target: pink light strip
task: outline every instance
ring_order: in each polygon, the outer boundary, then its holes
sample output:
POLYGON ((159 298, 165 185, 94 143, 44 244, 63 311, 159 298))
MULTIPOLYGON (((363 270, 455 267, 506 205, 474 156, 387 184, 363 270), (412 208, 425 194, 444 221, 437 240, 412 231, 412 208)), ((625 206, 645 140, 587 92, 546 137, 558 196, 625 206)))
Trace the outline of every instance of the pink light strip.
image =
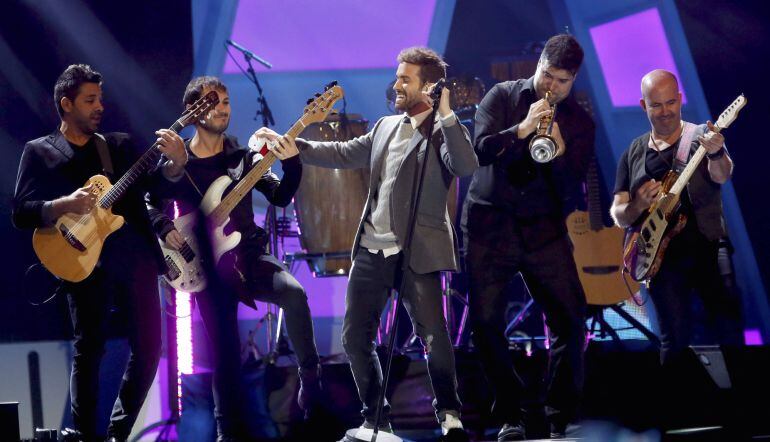
MULTIPOLYGON (((181 404, 182 393, 181 384, 181 376, 184 374, 193 374, 193 368, 192 324, 192 311, 191 295, 185 292, 177 291, 175 295, 176 312, 175 310, 176 321, 177 368, 177 394, 178 406, 180 413, 182 409, 181 404)), ((174 217, 177 218, 179 214, 178 206, 174 203, 174 217)))

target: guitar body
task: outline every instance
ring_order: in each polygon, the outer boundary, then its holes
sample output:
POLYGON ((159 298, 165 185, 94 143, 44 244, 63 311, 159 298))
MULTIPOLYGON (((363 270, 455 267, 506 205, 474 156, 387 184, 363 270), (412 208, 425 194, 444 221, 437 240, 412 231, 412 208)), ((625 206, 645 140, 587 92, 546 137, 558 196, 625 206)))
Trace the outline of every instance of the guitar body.
POLYGON ((159 241, 169 271, 163 276, 166 282, 176 290, 189 293, 202 291, 207 285, 206 275, 199 251, 196 228, 198 221, 198 213, 190 213, 173 220, 175 227, 185 239, 186 245, 180 250, 176 250, 166 247, 165 242, 159 241))
POLYGON ((679 233, 686 223, 686 217, 681 215, 671 224, 672 219, 680 205, 679 195, 669 192, 679 177, 675 172, 670 171, 663 177, 661 195, 649 210, 648 214, 638 227, 631 227, 625 239, 623 260, 625 268, 635 281, 648 281, 656 274, 660 266, 665 248, 672 237, 679 233))
POLYGON ((569 236, 574 246, 573 254, 579 277, 589 305, 614 305, 627 299, 639 289, 639 284, 634 281, 629 281, 628 286, 622 274, 623 261, 617 249, 623 245, 624 231, 617 227, 603 227, 597 230, 592 229, 589 220, 589 213, 585 211, 574 211, 567 217, 566 222, 569 236))
POLYGON ((648 281, 656 275, 661 266, 665 251, 671 239, 683 230, 687 220, 686 216, 679 214, 672 224, 667 218, 663 223, 655 211, 647 217, 640 226, 629 228, 625 239, 623 260, 625 268, 635 281, 648 281))
POLYGON ((224 235, 224 227, 229 221, 229 217, 223 225, 216 226, 208 217, 220 203, 225 191, 233 181, 227 176, 221 176, 214 181, 207 190, 199 206, 199 211, 186 214, 174 220, 175 227, 185 239, 186 245, 180 250, 175 250, 166 246, 165 242, 159 240, 169 272, 163 276, 167 283, 177 290, 187 292, 200 292, 208 285, 202 261, 196 233, 198 218, 201 214, 206 217, 206 226, 216 265, 224 254, 233 249, 239 244, 241 237, 240 232, 233 232, 229 235, 224 235))
MULTIPOLYGON (((233 249, 240 243, 241 237, 241 232, 234 231, 228 235, 225 235, 224 228, 229 222, 229 217, 224 222, 218 225, 209 222, 208 231, 214 255, 216 265, 225 253, 233 249)), ((218 178, 213 182, 207 190, 200 205, 200 209, 203 214, 207 216, 219 205, 222 200, 222 196, 231 183, 233 182, 231 178, 225 175, 218 178)))
MULTIPOLYGON (((59 218, 54 226, 35 230, 33 236, 33 249, 43 265, 53 274, 59 278, 71 282, 80 282, 90 275, 97 263, 105 240, 112 233, 119 229, 124 223, 124 217, 113 214, 110 208, 101 208, 98 204, 90 213, 85 215, 79 215, 68 213, 59 218)), ((85 185, 94 184, 93 192, 99 199, 113 187, 105 176, 97 175, 90 178, 85 185)))

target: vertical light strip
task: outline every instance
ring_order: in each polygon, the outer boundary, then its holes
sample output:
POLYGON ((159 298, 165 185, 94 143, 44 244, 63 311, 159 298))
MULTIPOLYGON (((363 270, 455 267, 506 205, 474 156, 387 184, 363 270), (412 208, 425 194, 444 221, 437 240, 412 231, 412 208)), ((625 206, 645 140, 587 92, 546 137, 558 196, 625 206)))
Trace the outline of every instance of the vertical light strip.
MULTIPOLYGON (((191 295, 185 292, 175 291, 175 297, 176 335, 177 357, 177 392, 178 408, 181 414, 181 399, 182 395, 181 378, 182 374, 193 374, 193 368, 192 324, 192 310, 191 295)), ((179 215, 179 210, 175 201, 174 206, 174 218, 176 219, 179 215)))

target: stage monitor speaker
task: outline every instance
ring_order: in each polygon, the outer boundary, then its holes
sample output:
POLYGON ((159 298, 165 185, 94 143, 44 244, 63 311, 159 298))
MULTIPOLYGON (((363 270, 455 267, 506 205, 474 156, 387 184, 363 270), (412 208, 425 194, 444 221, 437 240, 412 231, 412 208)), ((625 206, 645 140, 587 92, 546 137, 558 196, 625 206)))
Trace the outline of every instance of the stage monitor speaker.
POLYGON ((19 402, 2 402, 0 405, 0 435, 2 435, 2 440, 16 441, 20 440, 19 417, 18 408, 19 402))
POLYGON ((725 361, 724 356, 719 346, 690 346, 698 360, 705 369, 709 376, 720 389, 730 389, 732 385, 729 373, 725 361))

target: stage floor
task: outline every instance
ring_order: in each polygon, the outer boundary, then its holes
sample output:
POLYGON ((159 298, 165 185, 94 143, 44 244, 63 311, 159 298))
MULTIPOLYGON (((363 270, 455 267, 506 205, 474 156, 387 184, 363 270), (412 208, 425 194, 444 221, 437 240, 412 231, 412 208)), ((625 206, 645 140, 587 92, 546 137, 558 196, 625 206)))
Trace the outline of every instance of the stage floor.
MULTIPOLYGON (((663 381, 656 350, 630 351, 618 348, 611 343, 592 342, 586 354, 586 375, 580 431, 574 435, 581 440, 631 441, 686 440, 725 440, 770 434, 770 376, 770 347, 725 348, 722 352, 731 383, 730 388, 719 388, 695 353, 681 364, 672 383, 663 381), (661 428, 687 431, 665 433, 661 428)), ((296 403, 297 382, 296 369, 285 356, 275 365, 254 364, 244 370, 244 390, 248 396, 243 408, 249 433, 254 440, 340 440, 346 429, 360 425, 359 404, 348 365, 338 358, 323 365, 324 401, 317 419, 306 424, 296 403)), ((432 395, 424 359, 417 353, 395 357, 388 395, 392 408, 391 418, 396 434, 412 442, 437 440, 439 432, 432 406, 432 395)), ((474 351, 458 351, 456 355, 460 396, 463 402, 463 422, 473 441, 494 440, 502 418, 489 414, 492 397, 474 351)), ((214 440, 213 402, 210 387, 210 374, 204 373, 183 377, 183 412, 179 427, 180 440, 187 442, 209 442, 214 440)), ((547 352, 537 349, 529 357, 523 352, 512 351, 511 355, 519 374, 529 383, 524 395, 525 422, 530 440, 541 440, 548 435, 546 422, 542 408, 542 378, 547 362, 547 352)))

